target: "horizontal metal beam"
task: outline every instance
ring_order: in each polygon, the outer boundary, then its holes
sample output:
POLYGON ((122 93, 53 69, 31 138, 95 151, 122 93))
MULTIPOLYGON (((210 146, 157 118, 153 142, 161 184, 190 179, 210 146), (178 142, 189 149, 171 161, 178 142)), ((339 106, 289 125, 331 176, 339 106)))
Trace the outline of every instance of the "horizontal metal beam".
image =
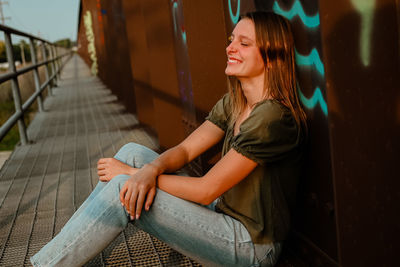
POLYGON ((11 34, 15 34, 21 36, 23 36, 29 38, 33 38, 33 39, 41 41, 47 43, 52 44, 52 43, 46 40, 32 35, 18 30, 10 27, 5 26, 0 24, 0 30, 7 32, 11 34))
POLYGON ((30 71, 37 67, 39 67, 41 66, 52 62, 70 54, 70 52, 67 52, 57 57, 56 58, 43 61, 40 62, 34 65, 33 64, 23 68, 16 70, 16 72, 9 72, 0 75, 0 83, 2 83, 6 81, 16 77, 20 75, 30 71))
MULTIPOLYGON (((31 95, 23 105, 21 111, 15 112, 0 128, 0 142, 5 136, 17 122, 29 108, 40 94, 41 94, 48 84, 56 77, 57 73, 53 73, 40 87, 40 90, 31 95)), ((69 55, 71 55, 71 52, 67 53, 66 53, 61 56, 58 57, 60 58, 69 55)), ((65 61, 63 65, 62 67, 65 65, 65 61)), ((60 67, 59 72, 60 72, 62 68, 61 69, 60 67)))

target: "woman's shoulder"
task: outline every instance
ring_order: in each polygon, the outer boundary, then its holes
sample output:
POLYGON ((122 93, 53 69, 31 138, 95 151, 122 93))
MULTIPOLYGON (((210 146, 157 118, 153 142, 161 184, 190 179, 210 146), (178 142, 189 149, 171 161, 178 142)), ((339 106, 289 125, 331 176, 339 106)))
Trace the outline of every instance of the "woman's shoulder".
POLYGON ((257 117, 258 120, 266 122, 285 120, 290 119, 290 121, 293 117, 291 113, 289 108, 288 108, 277 100, 273 99, 268 99, 260 102, 256 104, 253 110, 251 115, 257 117))

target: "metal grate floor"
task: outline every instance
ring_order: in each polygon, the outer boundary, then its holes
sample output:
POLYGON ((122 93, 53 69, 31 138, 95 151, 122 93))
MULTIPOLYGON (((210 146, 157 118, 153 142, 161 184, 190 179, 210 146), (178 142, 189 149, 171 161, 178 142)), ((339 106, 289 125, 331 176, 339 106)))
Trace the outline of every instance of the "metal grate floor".
MULTIPOLYGON (((30 266, 29 257, 33 255, 57 233, 89 194, 97 182, 96 162, 101 157, 112 157, 123 144, 131 141, 136 142, 157 150, 158 146, 157 140, 151 137, 138 122, 135 116, 124 111, 124 108, 98 78, 90 75, 90 71, 79 56, 74 55, 64 68, 58 87, 53 89, 53 96, 48 97, 45 102, 45 112, 36 115, 28 130, 28 136, 32 143, 25 146, 17 146, 0 171, 0 266, 30 266)), ((139 230, 131 224, 108 248, 84 266, 200 266, 199 264, 173 250, 157 239, 139 230)))

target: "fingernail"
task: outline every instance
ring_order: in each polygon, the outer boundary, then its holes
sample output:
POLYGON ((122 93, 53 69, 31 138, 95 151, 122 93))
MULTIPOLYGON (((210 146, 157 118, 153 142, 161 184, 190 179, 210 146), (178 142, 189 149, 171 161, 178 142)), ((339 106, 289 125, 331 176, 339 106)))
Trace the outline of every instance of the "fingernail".
POLYGON ((134 217, 132 215, 130 216, 131 220, 134 220, 134 217))
POLYGON ((140 215, 139 217, 139 214, 136 214, 136 219, 139 219, 140 215))

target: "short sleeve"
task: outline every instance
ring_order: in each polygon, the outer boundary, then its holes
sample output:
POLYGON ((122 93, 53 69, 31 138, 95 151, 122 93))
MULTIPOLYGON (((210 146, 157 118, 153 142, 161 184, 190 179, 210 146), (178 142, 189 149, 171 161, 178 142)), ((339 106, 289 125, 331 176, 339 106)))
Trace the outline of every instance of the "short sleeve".
POLYGON ((241 124, 239 134, 234 137, 230 146, 235 150, 250 159, 260 164, 264 164, 281 160, 296 149, 300 141, 300 134, 296 123, 289 110, 277 102, 268 100, 255 107, 249 117, 241 124))
POLYGON ((216 125, 224 131, 226 131, 228 127, 230 110, 230 99, 229 94, 225 94, 215 105, 210 112, 206 119, 216 125))

